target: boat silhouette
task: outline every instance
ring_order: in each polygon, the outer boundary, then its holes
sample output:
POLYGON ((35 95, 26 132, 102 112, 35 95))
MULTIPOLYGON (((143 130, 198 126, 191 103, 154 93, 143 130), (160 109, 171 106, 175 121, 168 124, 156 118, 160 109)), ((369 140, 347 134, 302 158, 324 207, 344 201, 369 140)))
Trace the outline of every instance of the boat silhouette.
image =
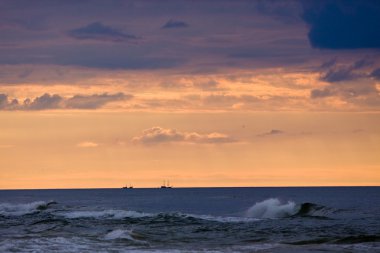
POLYGON ((160 186, 161 189, 172 188, 172 187, 169 182, 170 181, 165 181, 164 179, 163 185, 160 186))

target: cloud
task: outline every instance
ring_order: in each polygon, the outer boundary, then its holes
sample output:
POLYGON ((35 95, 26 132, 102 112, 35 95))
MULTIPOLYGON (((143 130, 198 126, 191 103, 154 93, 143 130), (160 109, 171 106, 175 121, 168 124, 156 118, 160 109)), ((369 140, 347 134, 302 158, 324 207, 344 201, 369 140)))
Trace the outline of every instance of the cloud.
POLYGON ((180 132, 174 129, 168 129, 157 126, 144 130, 141 135, 134 137, 132 140, 133 143, 139 143, 148 145, 152 144, 167 143, 171 143, 175 142, 180 143, 196 143, 201 144, 231 143, 236 141, 227 135, 215 132, 207 134, 202 134, 194 132, 180 132))
POLYGON ((36 110, 53 109, 57 109, 61 107, 61 103, 64 99, 62 97, 56 94, 52 95, 46 93, 41 96, 37 97, 33 100, 29 99, 30 98, 25 99, 23 103, 19 103, 19 99, 14 99, 10 101, 9 102, 8 95, 4 94, 0 94, 0 110, 36 110))
POLYGON ((362 59, 349 64, 339 64, 335 61, 323 64, 325 67, 319 69, 328 69, 325 73, 321 75, 320 80, 330 83, 322 89, 312 89, 310 93, 310 98, 315 99, 319 99, 331 97, 337 97, 346 102, 352 104, 368 107, 378 106, 380 103, 380 99, 376 85, 376 83, 372 80, 380 77, 380 70, 376 69, 371 71, 374 62, 366 59, 362 59))
POLYGON ((183 21, 170 19, 170 20, 161 27, 162 29, 166 29, 181 28, 185 28, 189 27, 189 25, 183 21))
POLYGON ((323 62, 319 68, 319 69, 324 70, 324 69, 328 69, 336 65, 337 61, 337 59, 335 58, 328 61, 324 62, 323 62))
POLYGON ((310 97, 313 99, 322 99, 330 97, 336 97, 345 103, 346 106, 352 105, 357 106, 361 108, 373 109, 377 109, 380 104, 380 97, 378 89, 377 91, 376 83, 371 80, 363 80, 360 82, 354 81, 343 83, 331 83, 327 86, 322 89, 315 89, 311 90, 310 97))
POLYGON ((271 131, 256 135, 259 137, 274 136, 281 135, 285 133, 284 131, 276 129, 272 129, 271 131))
POLYGON ((351 69, 349 68, 340 68, 342 69, 330 70, 321 77, 321 80, 328 82, 338 82, 342 81, 351 80, 355 79, 359 77, 357 74, 353 73, 351 69))
POLYGON ((98 40, 102 41, 121 42, 129 41, 138 39, 137 36, 125 33, 115 28, 110 27, 103 24, 99 22, 95 22, 83 27, 71 30, 68 33, 68 35, 76 39, 85 40, 98 40))
POLYGON ((303 12, 302 17, 305 22, 309 24, 310 28, 308 35, 309 40, 313 48, 339 49, 380 48, 380 28, 378 24, 380 23, 380 2, 376 0, 357 1, 355 0, 340 1, 328 0, 326 1, 301 1, 303 8, 303 12))
POLYGON ((263 101, 259 98, 251 95, 245 94, 247 95, 240 95, 220 94, 212 94, 203 98, 203 102, 205 106, 212 107, 220 107, 218 108, 227 107, 232 107, 237 104, 254 104, 263 101))
POLYGON ((329 88, 325 88, 323 89, 315 89, 311 90, 310 96, 312 99, 319 98, 329 97, 334 95, 334 91, 333 93, 329 88))
POLYGON ((79 143, 78 142, 77 147, 84 148, 94 148, 99 146, 99 144, 94 142, 86 141, 84 142, 79 143))
POLYGON ((369 106, 371 107, 379 105, 379 95, 375 84, 371 78, 377 79, 377 76, 380 76, 380 71, 374 70, 369 74, 370 70, 373 65, 373 62, 365 59, 361 59, 349 65, 338 64, 335 60, 322 65, 325 67, 319 69, 329 69, 319 79, 330 84, 321 89, 312 89, 310 93, 310 98, 315 99, 319 99, 331 97, 338 97, 343 100, 352 104, 369 106), (355 80, 360 79, 360 82, 355 80))
POLYGON ((124 100, 128 100, 132 98, 134 96, 130 95, 127 95, 123 93, 109 94, 105 93, 103 94, 96 94, 88 96, 84 95, 76 95, 70 98, 65 101, 65 107, 67 108, 80 109, 96 109, 101 107, 110 102, 124 100))
POLYGON ((21 104, 18 99, 9 100, 8 95, 4 94, 0 94, 0 110, 39 110, 62 109, 96 109, 100 108, 106 104, 111 102, 130 99, 134 96, 128 94, 120 93, 115 94, 111 94, 103 93, 105 94, 83 95, 76 95, 72 97, 66 98, 61 96, 57 94, 52 94, 46 93, 41 96, 34 98, 33 100, 29 98, 25 99, 21 104))
POLYGON ((61 96, 56 94, 52 95, 45 93, 45 94, 39 97, 37 97, 32 101, 28 99, 24 101, 24 107, 29 109, 32 110, 37 110, 52 109, 56 109, 61 107, 61 101, 62 103, 63 99, 61 96))
POLYGON ((0 94, 0 108, 5 108, 8 104, 9 103, 8 100, 8 96, 5 94, 0 94))
POLYGON ((321 78, 321 80, 328 82, 339 82, 343 81, 352 80, 362 77, 364 77, 367 75, 364 73, 358 72, 358 70, 371 66, 374 63, 365 59, 361 59, 348 66, 340 67, 336 67, 336 62, 332 63, 330 67, 331 67, 321 78))
POLYGON ((199 88, 203 90, 216 90, 220 87, 218 87, 219 83, 217 81, 213 80, 206 80, 208 81, 195 82, 194 81, 193 86, 199 88))
POLYGON ((380 80, 380 68, 376 68, 378 69, 373 70, 370 76, 376 79, 376 80, 380 80))

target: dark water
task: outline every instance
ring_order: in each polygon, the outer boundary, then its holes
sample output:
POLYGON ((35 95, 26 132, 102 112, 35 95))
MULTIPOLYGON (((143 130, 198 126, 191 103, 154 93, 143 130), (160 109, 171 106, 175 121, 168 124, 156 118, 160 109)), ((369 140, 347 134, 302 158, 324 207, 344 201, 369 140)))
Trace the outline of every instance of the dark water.
POLYGON ((317 188, 199 188, 165 189, 104 189, 82 190, 34 190, 0 191, 0 252, 380 252, 380 187, 321 187, 317 188))

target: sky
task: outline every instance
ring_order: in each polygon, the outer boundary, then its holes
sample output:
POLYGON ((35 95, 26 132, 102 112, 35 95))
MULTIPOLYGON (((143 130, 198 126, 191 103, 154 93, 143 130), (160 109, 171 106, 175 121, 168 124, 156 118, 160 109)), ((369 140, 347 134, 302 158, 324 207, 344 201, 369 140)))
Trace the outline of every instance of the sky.
POLYGON ((167 179, 174 187, 380 185, 380 2, 375 0, 353 1, 348 0, 298 1, 221 0, 187 1, 65 0, 0 0, 0 189, 121 187, 127 184, 136 187, 158 187, 167 179))

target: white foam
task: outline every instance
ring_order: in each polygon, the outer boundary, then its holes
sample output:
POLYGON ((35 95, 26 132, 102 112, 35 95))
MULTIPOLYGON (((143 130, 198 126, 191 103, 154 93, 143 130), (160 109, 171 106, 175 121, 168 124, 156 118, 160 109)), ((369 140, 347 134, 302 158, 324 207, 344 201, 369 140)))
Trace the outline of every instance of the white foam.
POLYGON ((228 223, 233 223, 246 222, 250 222, 257 221, 260 219, 248 217, 231 217, 225 216, 227 217, 220 216, 202 215, 187 215, 187 217, 191 217, 201 219, 210 221, 214 221, 228 223))
POLYGON ((93 211, 73 211, 62 213, 58 213, 58 215, 65 216, 63 217, 71 219, 84 218, 103 218, 114 219, 133 218, 137 218, 150 217, 154 215, 152 214, 133 211, 119 210, 115 210, 109 209, 111 210, 93 211))
POLYGON ((136 238, 138 235, 133 232, 132 230, 126 229, 116 229, 106 234, 104 237, 105 240, 111 240, 122 239, 132 241, 133 243, 142 244, 148 244, 147 242, 136 238))
POLYGON ((42 208, 46 208, 49 203, 42 201, 37 201, 29 203, 21 204, 0 203, 0 215, 7 216, 20 216, 36 212, 42 209, 42 208))
POLYGON ((231 251, 236 252, 270 252, 269 250, 275 249, 275 248, 279 247, 279 244, 275 243, 263 243, 261 244, 256 244, 241 246, 236 246, 232 247, 233 250, 231 251))
POLYGON ((290 201, 283 203, 278 199, 276 198, 271 198, 265 200, 261 202, 258 202, 250 208, 248 210, 246 213, 246 217, 261 218, 280 218, 285 217, 296 214, 298 210, 299 209, 294 202, 290 201))

